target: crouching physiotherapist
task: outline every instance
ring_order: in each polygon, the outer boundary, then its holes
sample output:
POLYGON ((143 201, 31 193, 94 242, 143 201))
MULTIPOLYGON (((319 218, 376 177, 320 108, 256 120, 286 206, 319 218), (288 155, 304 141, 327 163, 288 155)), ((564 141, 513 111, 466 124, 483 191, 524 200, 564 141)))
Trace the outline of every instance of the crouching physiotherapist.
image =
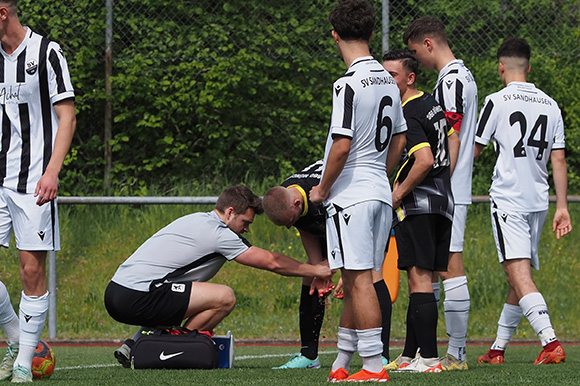
POLYGON ((132 339, 128 339, 115 353, 117 360, 125 367, 130 367, 131 347, 144 328, 180 325, 185 319, 184 328, 210 331, 233 310, 236 301, 234 291, 228 286, 207 282, 217 273, 226 261, 234 260, 244 265, 267 270, 286 276, 317 277, 328 280, 333 275, 326 262, 316 265, 302 263, 282 254, 268 251, 251 245, 240 235, 248 231, 255 215, 263 213, 261 199, 245 186, 234 186, 226 189, 219 196, 213 211, 205 213, 195 213, 179 218, 159 231, 146 241, 119 267, 105 291, 105 306, 110 315, 121 323, 142 326, 132 339))

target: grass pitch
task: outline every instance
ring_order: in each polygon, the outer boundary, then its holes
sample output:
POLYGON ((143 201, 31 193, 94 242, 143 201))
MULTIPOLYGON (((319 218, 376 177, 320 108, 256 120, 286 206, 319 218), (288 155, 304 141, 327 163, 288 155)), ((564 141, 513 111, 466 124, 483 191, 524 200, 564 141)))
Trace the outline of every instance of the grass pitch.
MULTIPOLYGON (((136 370, 126 369, 117 364, 112 354, 114 346, 67 346, 52 343, 57 363, 55 371, 49 380, 50 384, 83 385, 121 385, 125 386, 138 385, 189 385, 193 384, 208 385, 328 385, 326 380, 336 353, 336 346, 322 346, 320 352, 322 369, 278 370, 270 370, 274 366, 278 366, 286 362, 289 354, 298 352, 298 347, 282 346, 259 346, 237 345, 235 349, 235 365, 233 369, 199 370, 136 370)), ((468 362, 471 370, 428 374, 410 374, 390 373, 390 383, 398 385, 432 386, 434 383, 444 385, 568 385, 579 384, 578 375, 580 368, 580 345, 564 345, 567 355, 566 364, 533 366, 533 362, 541 350, 540 344, 522 345, 513 344, 508 348, 505 365, 478 365, 475 360, 488 349, 489 345, 473 345, 468 347, 468 362)), ((357 372, 363 362, 356 355, 351 369, 357 372)), ((402 351, 402 347, 391 347, 391 354, 393 358, 402 351)), ((445 347, 440 346, 439 353, 444 355, 445 347)))

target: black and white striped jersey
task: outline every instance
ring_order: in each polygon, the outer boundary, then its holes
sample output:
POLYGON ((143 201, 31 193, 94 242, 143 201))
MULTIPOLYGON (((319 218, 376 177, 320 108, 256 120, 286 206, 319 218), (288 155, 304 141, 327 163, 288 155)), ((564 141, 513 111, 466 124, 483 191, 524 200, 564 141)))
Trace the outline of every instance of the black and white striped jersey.
POLYGON ((26 36, 17 49, 9 55, 1 49, 0 64, 0 81, 1 129, 0 152, 0 185, 22 193, 33 193, 50 160, 58 126, 58 121, 53 104, 75 97, 66 60, 59 45, 35 33, 27 28, 26 36))
POLYGON ((355 59, 344 76, 335 81, 333 88, 333 106, 330 127, 325 150, 325 167, 335 136, 343 136, 351 139, 350 152, 343 169, 330 190, 328 201, 344 208, 363 201, 376 200, 392 205, 391 189, 386 172, 386 161, 388 149, 393 136, 405 132, 407 128, 403 113, 399 90, 394 79, 377 61, 370 56, 355 59))

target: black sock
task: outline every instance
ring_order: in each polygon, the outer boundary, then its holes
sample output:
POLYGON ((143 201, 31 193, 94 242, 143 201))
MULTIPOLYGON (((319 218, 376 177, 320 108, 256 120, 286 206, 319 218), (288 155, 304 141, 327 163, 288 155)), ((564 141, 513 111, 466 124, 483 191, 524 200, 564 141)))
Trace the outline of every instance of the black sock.
POLYGON ((379 301, 382 320, 382 327, 381 340, 383 344, 383 349, 382 356, 388 360, 390 359, 389 352, 389 348, 390 332, 391 324, 392 304, 390 294, 387 286, 383 279, 373 284, 379 301))
POLYGON ((316 292, 312 295, 309 294, 310 286, 304 285, 302 287, 299 310, 299 318, 301 341, 302 345, 301 350, 301 354, 311 360, 315 359, 318 355, 318 345, 321 327, 324 319, 325 305, 325 298, 320 298, 316 292))
POLYGON ((433 293, 415 293, 410 295, 410 314, 418 344, 421 349, 421 356, 425 358, 433 358, 438 357, 437 346, 437 327, 438 315, 435 297, 433 293))
POLYGON ((404 349, 402 355, 408 357, 414 358, 419 347, 417 341, 415 333, 415 329, 413 323, 413 319, 411 316, 411 301, 409 298, 409 301, 406 318, 406 333, 404 349))

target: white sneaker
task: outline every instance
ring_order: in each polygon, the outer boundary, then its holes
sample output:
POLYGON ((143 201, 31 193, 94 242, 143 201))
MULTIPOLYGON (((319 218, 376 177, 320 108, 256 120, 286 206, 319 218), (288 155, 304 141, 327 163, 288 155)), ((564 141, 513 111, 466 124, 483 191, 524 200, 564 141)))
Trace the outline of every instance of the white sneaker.
POLYGON ((14 362, 18 353, 19 346, 17 342, 13 344, 9 344, 7 348, 6 353, 0 365, 0 381, 8 380, 12 377, 13 367, 14 362))
POLYGON ((396 372, 424 372, 428 373, 435 372, 443 372, 439 358, 424 358, 419 356, 419 357, 414 358, 408 366, 397 369, 396 372))

